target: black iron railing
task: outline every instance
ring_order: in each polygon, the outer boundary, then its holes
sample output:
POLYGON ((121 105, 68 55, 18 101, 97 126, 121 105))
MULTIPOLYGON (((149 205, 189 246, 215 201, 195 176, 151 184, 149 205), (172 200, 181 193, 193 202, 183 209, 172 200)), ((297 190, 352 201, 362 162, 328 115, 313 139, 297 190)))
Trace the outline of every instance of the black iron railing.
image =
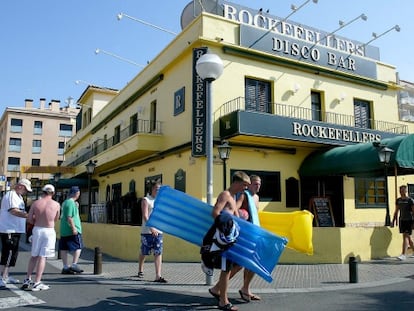
POLYGON ((269 102, 257 101, 250 99, 246 99, 243 97, 239 97, 225 103, 216 111, 214 116, 216 120, 234 111, 240 110, 247 111, 254 111, 272 114, 280 116, 308 120, 319 121, 331 124, 353 127, 366 128, 397 134, 408 134, 408 127, 407 125, 385 121, 370 119, 364 120, 363 125, 357 123, 353 115, 347 115, 330 112, 323 112, 304 107, 281 104, 269 102), (318 119, 314 117, 318 115, 318 119))

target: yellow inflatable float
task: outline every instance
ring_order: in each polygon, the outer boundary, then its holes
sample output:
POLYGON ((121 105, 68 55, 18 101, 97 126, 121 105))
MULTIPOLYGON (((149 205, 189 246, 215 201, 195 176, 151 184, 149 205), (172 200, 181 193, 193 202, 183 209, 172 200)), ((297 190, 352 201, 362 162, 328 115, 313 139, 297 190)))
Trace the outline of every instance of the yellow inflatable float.
POLYGON ((258 212, 261 227, 277 235, 288 238, 288 243, 286 246, 297 251, 305 253, 309 255, 313 255, 313 244, 312 240, 313 224, 313 214, 306 210, 301 211, 287 212, 270 212, 260 211, 258 212))

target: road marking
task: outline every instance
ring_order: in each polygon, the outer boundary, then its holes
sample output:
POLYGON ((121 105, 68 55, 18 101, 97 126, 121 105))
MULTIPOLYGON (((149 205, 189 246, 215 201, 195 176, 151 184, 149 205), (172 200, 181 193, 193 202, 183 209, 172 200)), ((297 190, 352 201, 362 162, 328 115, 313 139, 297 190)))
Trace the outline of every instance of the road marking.
POLYGON ((34 296, 33 296, 26 291, 22 290, 18 288, 14 285, 9 284, 6 287, 18 297, 12 297, 0 298, 0 309, 4 309, 25 306, 30 305, 34 305, 46 303, 46 302, 34 296))

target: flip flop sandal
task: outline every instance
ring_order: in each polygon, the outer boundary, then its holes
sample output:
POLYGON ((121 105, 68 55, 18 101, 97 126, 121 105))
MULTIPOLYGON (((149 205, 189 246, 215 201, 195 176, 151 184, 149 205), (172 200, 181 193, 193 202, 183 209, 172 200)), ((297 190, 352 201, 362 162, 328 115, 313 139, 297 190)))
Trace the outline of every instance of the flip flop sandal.
POLYGON ((239 308, 235 307, 230 303, 227 304, 223 306, 218 305, 218 309, 220 310, 231 311, 237 311, 238 309, 239 308))
POLYGON ((260 301, 261 299, 262 298, 254 294, 251 294, 250 297, 251 300, 254 301, 260 301))
POLYGON ((220 295, 215 293, 210 289, 208 289, 209 293, 218 301, 220 300, 220 295))
POLYGON ((251 296, 249 294, 245 293, 240 290, 239 289, 239 293, 242 300, 246 302, 250 302, 251 298, 251 296))

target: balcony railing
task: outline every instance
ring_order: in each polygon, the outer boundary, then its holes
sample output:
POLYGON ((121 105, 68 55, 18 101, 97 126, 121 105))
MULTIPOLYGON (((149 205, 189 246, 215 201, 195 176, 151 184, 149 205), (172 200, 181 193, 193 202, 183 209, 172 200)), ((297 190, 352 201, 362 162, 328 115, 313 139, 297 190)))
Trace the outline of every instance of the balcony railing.
POLYGON ((115 135, 106 139, 99 139, 96 144, 91 145, 90 150, 80 155, 73 161, 66 166, 76 166, 82 163, 103 152, 109 148, 118 144, 132 136, 139 133, 143 133, 162 134, 161 123, 160 121, 144 120, 138 119, 137 122, 133 122, 119 132, 119 135, 115 135))
POLYGON ((319 121, 337 125, 353 127, 363 127, 396 134, 408 134, 408 127, 407 125, 371 119, 365 120, 363 121, 369 127, 358 124, 353 115, 347 115, 330 112, 323 113, 311 109, 298 106, 287 105, 268 102, 268 103, 261 102, 256 104, 254 100, 249 99, 246 106, 246 99, 243 97, 238 97, 223 104, 219 109, 215 111, 215 118, 216 120, 234 111, 240 110, 253 111, 272 114, 280 116, 308 120, 319 121), (312 116, 316 113, 321 116, 321 120, 317 120, 312 116))

